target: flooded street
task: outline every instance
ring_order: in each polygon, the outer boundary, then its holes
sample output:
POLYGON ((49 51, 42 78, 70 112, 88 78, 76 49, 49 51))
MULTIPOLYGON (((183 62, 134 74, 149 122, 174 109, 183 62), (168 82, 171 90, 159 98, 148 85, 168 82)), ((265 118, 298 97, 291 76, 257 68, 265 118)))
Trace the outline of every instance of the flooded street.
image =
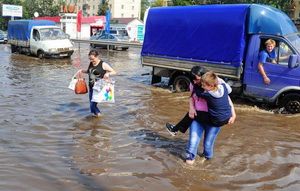
MULTIPOLYGON (((114 78, 116 82, 116 102, 112 104, 99 104, 103 115, 100 119, 91 117, 89 111, 88 95, 76 95, 67 88, 74 73, 80 68, 88 68, 88 58, 89 46, 84 44, 76 45, 76 50, 71 59, 52 60, 48 59, 41 60, 37 58, 18 54, 10 54, 10 45, 0 44, 0 81, 1 85, 0 100, 0 191, 78 191, 111 190, 115 191, 168 190, 196 191, 207 190, 289 190, 294 191, 300 188, 300 115, 282 115, 263 110, 249 104, 233 100, 236 106, 237 118, 235 125, 223 127, 216 141, 213 160, 203 164, 197 163, 192 166, 186 165, 181 157, 184 152, 189 133, 171 137, 165 129, 165 122, 177 122, 188 110, 188 93, 172 93, 166 88, 150 86, 150 76, 141 74, 150 72, 152 68, 140 67, 140 49, 131 48, 127 51, 112 51, 100 50, 103 60, 109 62, 118 73, 114 78)), ((199 153, 203 150, 200 144, 199 153)))

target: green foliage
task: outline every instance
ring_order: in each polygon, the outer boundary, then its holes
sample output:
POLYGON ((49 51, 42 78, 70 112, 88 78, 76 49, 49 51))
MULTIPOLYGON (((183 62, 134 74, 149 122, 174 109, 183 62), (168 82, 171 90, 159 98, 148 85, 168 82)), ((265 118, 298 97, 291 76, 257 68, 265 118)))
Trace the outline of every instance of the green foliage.
MULTIPOLYGON (((251 3, 264 4, 269 5, 277 8, 283 11, 288 14, 290 14, 294 7, 293 0, 172 0, 172 4, 175 6, 195 5, 208 4, 235 4, 246 3, 253 4, 251 3)), ((163 0, 158 0, 154 1, 156 6, 162 6, 162 4, 158 3, 162 1, 163 0)))
POLYGON ((97 14, 100 15, 105 15, 107 10, 109 9, 108 0, 101 0, 101 1, 98 7, 98 11, 97 14))
POLYGON ((195 3, 191 0, 173 0, 172 2, 174 6, 183 6, 192 5, 195 3))
POLYGON ((156 0, 152 2, 151 5, 153 7, 158 7, 163 6, 164 1, 162 0, 156 0))
POLYGON ((22 16, 26 19, 31 19, 33 16, 34 12, 38 12, 39 14, 39 16, 58 16, 59 12, 59 4, 57 4, 52 0, 25 0, 23 4, 23 12, 24 16, 22 16))
POLYGON ((144 15, 147 8, 150 7, 150 4, 148 0, 141 0, 141 19, 144 19, 144 15))

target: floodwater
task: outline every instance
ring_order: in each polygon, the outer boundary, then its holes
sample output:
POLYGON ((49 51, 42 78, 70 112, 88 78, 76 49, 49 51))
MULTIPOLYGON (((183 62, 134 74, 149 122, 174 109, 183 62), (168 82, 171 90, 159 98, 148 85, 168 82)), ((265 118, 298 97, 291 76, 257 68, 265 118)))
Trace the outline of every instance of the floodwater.
MULTIPOLYGON (((71 59, 52 60, 48 59, 42 60, 25 55, 11 54, 9 44, 0 46, 0 88, 0 191, 72 191, 111 190, 115 191, 168 190, 198 191, 207 190, 292 190, 300 190, 300 115, 291 115, 275 114, 245 102, 234 100, 238 119, 233 126, 224 126, 216 141, 214 159, 203 164, 197 162, 192 166, 186 165, 182 158, 189 134, 182 134, 172 137, 167 133, 164 126, 166 122, 176 123, 188 109, 188 93, 171 93, 167 88, 150 86, 150 76, 142 75, 152 69, 140 66, 140 49, 131 48, 127 51, 111 51, 101 50, 102 58, 109 63, 117 70, 116 83, 116 102, 112 104, 101 104, 102 118, 94 118, 89 115, 88 95, 76 95, 67 87, 72 76, 80 67, 87 68, 89 46, 82 44, 76 47, 76 51, 71 59)), ((199 151, 203 150, 201 144, 199 151)))

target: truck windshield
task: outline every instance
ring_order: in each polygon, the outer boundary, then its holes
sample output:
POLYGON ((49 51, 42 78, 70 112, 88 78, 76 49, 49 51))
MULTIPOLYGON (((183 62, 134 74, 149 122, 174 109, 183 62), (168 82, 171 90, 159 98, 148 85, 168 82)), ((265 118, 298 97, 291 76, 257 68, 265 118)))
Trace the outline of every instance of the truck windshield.
POLYGON ((61 29, 57 28, 43 28, 45 29, 40 29, 41 39, 42 40, 52 40, 63 39, 67 39, 68 37, 61 29))
POLYGON ((299 33, 295 33, 297 34, 294 34, 287 36, 287 38, 296 49, 298 52, 299 54, 300 52, 300 35, 299 33))

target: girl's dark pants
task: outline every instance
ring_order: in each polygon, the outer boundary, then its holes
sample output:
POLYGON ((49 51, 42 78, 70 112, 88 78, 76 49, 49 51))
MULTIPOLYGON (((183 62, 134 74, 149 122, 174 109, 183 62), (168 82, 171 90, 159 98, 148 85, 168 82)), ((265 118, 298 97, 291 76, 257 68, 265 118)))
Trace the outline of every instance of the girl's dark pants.
MULTIPOLYGON (((189 112, 187 112, 185 116, 181 119, 181 121, 176 124, 173 129, 173 131, 180 131, 181 133, 185 133, 190 126, 192 122, 194 119, 190 118, 189 116, 189 112)), ((198 122, 202 124, 208 124, 209 122, 209 117, 208 112, 200 111, 195 111, 197 112, 197 116, 195 116, 195 119, 198 122)))

